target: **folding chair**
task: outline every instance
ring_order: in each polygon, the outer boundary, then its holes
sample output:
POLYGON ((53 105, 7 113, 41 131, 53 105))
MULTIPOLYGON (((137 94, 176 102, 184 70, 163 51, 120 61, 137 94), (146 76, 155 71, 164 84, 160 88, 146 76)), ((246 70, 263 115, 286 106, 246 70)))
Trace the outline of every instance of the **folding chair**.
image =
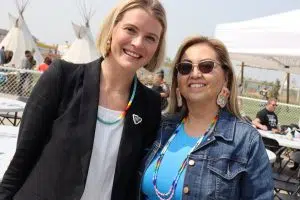
MULTIPOLYGON (((297 170, 293 173, 288 176, 286 175, 284 179, 283 177, 285 176, 279 176, 274 178, 274 182, 275 186, 274 189, 276 193, 275 196, 277 196, 279 199, 281 195, 283 198, 286 195, 282 195, 283 194, 279 193, 281 190, 286 191, 289 196, 292 196, 297 197, 299 193, 300 189, 300 170, 299 172, 300 167, 298 166, 297 170), (294 178, 296 174, 296 179, 294 178)), ((290 160, 300 163, 300 152, 292 152, 290 155, 290 160)))
POLYGON ((281 157, 280 157, 282 153, 283 153, 286 148, 287 147, 284 147, 280 146, 278 142, 274 139, 262 137, 262 139, 266 149, 268 149, 273 152, 275 153, 276 157, 275 163, 279 163, 279 169, 281 169, 281 161, 282 161, 281 157))
POLYGON ((299 194, 300 192, 300 186, 298 186, 297 189, 292 195, 280 193, 276 193, 275 196, 276 197, 281 200, 300 200, 299 194))

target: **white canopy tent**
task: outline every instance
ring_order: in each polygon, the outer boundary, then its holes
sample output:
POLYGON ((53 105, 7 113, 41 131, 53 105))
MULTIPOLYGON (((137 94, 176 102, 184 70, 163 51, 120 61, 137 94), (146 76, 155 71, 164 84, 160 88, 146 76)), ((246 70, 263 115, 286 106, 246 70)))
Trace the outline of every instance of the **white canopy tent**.
POLYGON ((214 36, 224 42, 229 51, 230 55, 233 60, 242 61, 249 65, 269 69, 284 71, 290 73, 300 74, 300 9, 278 14, 246 21, 224 24, 217 25, 214 36))
MULTIPOLYGON (((288 82, 288 90, 289 88, 289 73, 300 74, 300 9, 287 12, 251 20, 217 25, 215 32, 215 37, 221 40, 227 47, 232 60, 242 61, 242 77, 243 75, 243 70, 244 62, 247 66, 251 66, 259 68, 270 69, 287 72, 288 82)), ((287 98, 287 104, 289 101, 289 92, 287 98)))
POLYGON ((77 63, 87 63, 95 60, 100 57, 97 49, 90 29, 89 22, 93 14, 91 8, 88 12, 87 7, 85 2, 80 9, 82 17, 83 17, 85 21, 85 25, 77 25, 73 23, 72 23, 74 31, 75 31, 76 38, 75 40, 63 56, 62 59, 63 59, 70 62, 77 63))
POLYGON ((5 37, 0 44, 0 47, 4 46, 6 51, 7 50, 13 51, 13 55, 12 59, 8 64, 8 65, 12 65, 18 68, 20 67, 22 61, 25 57, 25 53, 24 55, 25 50, 27 50, 32 51, 35 59, 37 63, 35 64, 39 65, 43 62, 43 58, 30 32, 27 26, 23 17, 23 13, 25 9, 28 2, 27 0, 25 4, 22 0, 22 4, 18 4, 18 2, 16 1, 19 13, 19 17, 17 18, 9 14, 10 24, 11 22, 11 27, 9 31, 5 37))

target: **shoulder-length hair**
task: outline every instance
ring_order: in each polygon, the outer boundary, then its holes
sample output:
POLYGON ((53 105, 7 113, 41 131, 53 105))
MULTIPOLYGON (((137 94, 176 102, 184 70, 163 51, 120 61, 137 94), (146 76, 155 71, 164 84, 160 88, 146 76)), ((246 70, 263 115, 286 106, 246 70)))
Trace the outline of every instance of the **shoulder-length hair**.
MULTIPOLYGON (((227 110, 240 119, 241 116, 239 110, 237 98, 237 83, 236 78, 229 55, 227 49, 224 44, 220 41, 216 39, 202 36, 192 36, 194 37, 189 37, 184 40, 180 46, 175 57, 172 64, 173 68, 172 85, 170 95, 170 103, 169 112, 174 113, 179 110, 176 95, 176 89, 178 86, 177 78, 178 72, 175 66, 180 62, 183 55, 188 48, 196 44, 204 43, 211 47, 215 52, 217 56, 217 59, 220 63, 222 68, 225 73, 226 78, 227 82, 227 87, 230 91, 230 95, 228 101, 226 105, 227 110)), ((187 106, 184 97, 182 97, 182 108, 187 111, 187 106)))

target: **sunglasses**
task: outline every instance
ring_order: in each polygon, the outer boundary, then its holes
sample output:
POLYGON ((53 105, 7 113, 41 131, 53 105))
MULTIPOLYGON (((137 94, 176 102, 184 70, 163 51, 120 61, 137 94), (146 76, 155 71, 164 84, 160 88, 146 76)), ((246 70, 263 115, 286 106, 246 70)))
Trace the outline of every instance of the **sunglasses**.
POLYGON ((204 60, 199 63, 193 63, 185 61, 180 63, 176 64, 176 68, 178 72, 182 75, 187 75, 191 73, 194 69, 194 66, 197 66, 198 69, 201 73, 206 74, 211 72, 216 65, 220 65, 221 64, 217 62, 212 60, 204 60))
POLYGON ((276 104, 270 104, 274 107, 279 106, 276 104))

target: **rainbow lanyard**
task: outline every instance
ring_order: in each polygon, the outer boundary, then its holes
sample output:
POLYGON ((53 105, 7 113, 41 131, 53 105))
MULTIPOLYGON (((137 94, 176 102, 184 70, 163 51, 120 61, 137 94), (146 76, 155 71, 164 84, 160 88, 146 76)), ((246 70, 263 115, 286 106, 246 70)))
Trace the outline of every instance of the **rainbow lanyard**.
POLYGON ((197 142, 194 146, 190 151, 187 156, 182 163, 180 168, 179 169, 175 178, 172 183, 171 187, 167 193, 163 193, 158 190, 157 185, 157 177, 160 166, 163 158, 169 146, 179 131, 180 127, 184 125, 184 123, 186 120, 186 118, 184 118, 173 134, 169 139, 168 141, 162 150, 156 163, 154 171, 153 180, 153 184, 155 192, 157 196, 160 200, 171 200, 175 192, 177 185, 177 184, 182 173, 187 165, 188 158, 189 156, 201 143, 205 142, 208 137, 212 132, 213 131, 215 126, 218 119, 218 113, 213 119, 210 124, 204 135, 205 136, 200 137, 197 142))
POLYGON ((115 124, 121 120, 124 119, 127 113, 127 112, 131 106, 133 101, 136 94, 137 82, 137 76, 134 77, 134 82, 133 91, 131 95, 130 99, 125 109, 115 121, 112 121, 110 122, 100 118, 101 117, 97 116, 97 120, 102 123, 106 125, 111 125, 115 124))

